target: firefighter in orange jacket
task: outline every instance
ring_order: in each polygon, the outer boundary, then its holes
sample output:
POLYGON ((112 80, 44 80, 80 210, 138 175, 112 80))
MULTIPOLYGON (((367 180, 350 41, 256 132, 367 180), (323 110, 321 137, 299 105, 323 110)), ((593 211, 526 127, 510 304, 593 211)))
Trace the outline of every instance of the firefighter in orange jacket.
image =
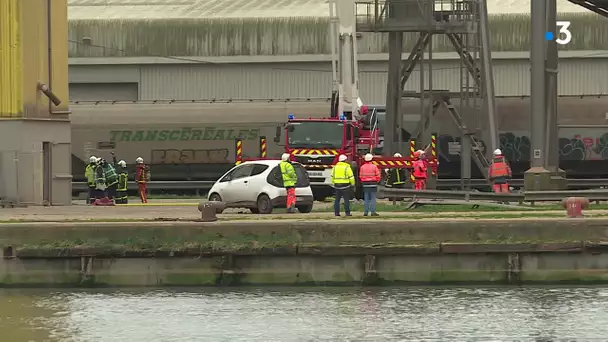
POLYGON ((512 172, 502 153, 501 149, 496 149, 493 153, 494 157, 491 165, 488 171, 489 180, 493 181, 493 191, 496 193, 508 193, 509 189, 508 180, 512 177, 512 172))
POLYGON ((364 216, 368 216, 371 211, 371 216, 380 216, 376 212, 376 196, 379 182, 381 181, 381 174, 379 169, 376 165, 372 163, 373 155, 369 153, 364 156, 364 162, 359 171, 359 178, 362 184, 364 196, 364 216))
POLYGON ((142 203, 147 203, 147 183, 149 180, 148 169, 144 163, 143 158, 139 157, 136 160, 136 175, 135 179, 138 185, 138 190, 140 199, 142 203))
POLYGON ((414 153, 413 171, 413 175, 415 180, 415 190, 422 190, 426 189, 426 183, 428 175, 427 176, 428 164, 424 157, 424 151, 419 150, 414 153))

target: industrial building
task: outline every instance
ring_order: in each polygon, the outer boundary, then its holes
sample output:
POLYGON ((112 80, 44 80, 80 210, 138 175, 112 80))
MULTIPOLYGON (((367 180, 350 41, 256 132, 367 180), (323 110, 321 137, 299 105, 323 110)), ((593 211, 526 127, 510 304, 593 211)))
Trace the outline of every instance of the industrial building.
MULTIPOLYGON (((70 96, 72 101, 141 100, 259 99, 328 98, 331 93, 331 71, 328 29, 328 6, 325 0, 298 1, 268 5, 263 1, 215 1, 212 6, 206 1, 188 1, 184 2, 156 1, 152 5, 121 0, 69 0, 69 16, 70 96)), ((608 93, 608 70, 602 67, 608 58, 608 34, 608 20, 568 2, 559 0, 558 5, 561 19, 571 21, 573 39, 569 45, 560 47, 560 67, 558 91, 560 95, 594 95, 608 93)), ((529 59, 530 33, 529 1, 521 0, 502 1, 488 0, 496 96, 530 96, 530 80, 529 59)), ((386 102, 387 58, 386 33, 359 33, 360 85, 362 98, 369 103, 382 103, 386 102)), ((434 59, 433 85, 438 88, 457 92, 460 86, 460 60, 447 40, 438 37, 433 41, 434 59)), ((415 35, 406 33, 404 40, 404 60, 415 41, 415 35)), ((414 71, 405 89, 417 84, 418 74, 414 71)))

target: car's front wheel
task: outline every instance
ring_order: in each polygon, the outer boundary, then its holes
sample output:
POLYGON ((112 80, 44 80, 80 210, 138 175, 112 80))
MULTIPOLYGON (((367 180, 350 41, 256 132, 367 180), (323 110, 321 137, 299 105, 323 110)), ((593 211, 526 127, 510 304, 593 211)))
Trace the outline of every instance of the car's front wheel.
POLYGON ((212 193, 209 197, 209 201, 213 201, 222 202, 222 199, 220 195, 216 193, 212 193))
POLYGON ((257 210, 262 214, 271 214, 273 210, 273 208, 269 197, 265 194, 261 194, 258 198, 257 203, 257 210))
POLYGON ((312 211, 313 207, 313 205, 311 204, 307 205, 297 205, 296 207, 300 213, 310 213, 312 211))

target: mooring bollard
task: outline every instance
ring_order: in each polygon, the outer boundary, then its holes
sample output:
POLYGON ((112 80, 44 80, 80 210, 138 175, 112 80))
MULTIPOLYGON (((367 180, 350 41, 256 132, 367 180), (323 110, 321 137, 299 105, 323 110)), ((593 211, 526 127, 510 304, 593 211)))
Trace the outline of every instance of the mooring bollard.
POLYGON ((587 209, 590 203, 588 199, 583 197, 570 197, 562 200, 562 205, 567 211, 568 216, 571 218, 576 218, 583 217, 583 209, 587 209))
POLYGON ((216 215, 221 213, 226 209, 226 204, 222 202, 214 201, 204 201, 199 204, 198 209, 201 213, 201 217, 203 222, 212 222, 218 219, 216 215))

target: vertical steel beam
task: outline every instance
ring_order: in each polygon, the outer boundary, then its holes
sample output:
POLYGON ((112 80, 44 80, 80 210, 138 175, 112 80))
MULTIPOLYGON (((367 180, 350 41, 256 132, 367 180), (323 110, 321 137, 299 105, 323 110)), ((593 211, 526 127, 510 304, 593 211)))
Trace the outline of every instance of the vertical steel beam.
MULTIPOLYGON (((494 92, 493 72, 492 65, 491 47, 488 17, 487 0, 479 0, 479 7, 480 23, 479 32, 481 43, 481 55, 482 67, 484 74, 484 98, 484 103, 487 110, 488 124, 490 132, 491 150, 493 150, 499 147, 498 136, 498 130, 496 116, 496 110, 494 92)), ((534 2, 544 2, 544 0, 539 1, 531 1, 534 2)))
MULTIPOLYGON (((547 41, 546 72, 546 87, 545 91, 546 111, 546 120, 547 124, 546 128, 545 153, 545 167, 551 171, 557 171, 559 167, 559 153, 558 148, 559 144, 558 129, 557 101, 558 93, 557 75, 558 73, 558 49, 556 39, 547 41)), ((547 23, 546 32, 552 32, 557 38, 556 25, 557 15, 556 4, 556 0, 546 0, 547 7, 546 12, 547 23)))
POLYGON ((402 88, 401 87, 401 71, 402 65, 401 61, 403 45, 403 32, 389 32, 388 42, 389 56, 387 90, 385 131, 383 151, 385 155, 393 155, 396 151, 395 140, 398 135, 397 133, 402 124, 398 122, 400 110, 402 88))
POLYGON ((531 67, 531 124, 530 133, 531 145, 531 168, 544 168, 545 153, 544 148, 545 143, 546 127, 545 90, 545 53, 546 41, 545 37, 546 23, 546 0, 540 1, 531 1, 531 51, 530 55, 531 67))

